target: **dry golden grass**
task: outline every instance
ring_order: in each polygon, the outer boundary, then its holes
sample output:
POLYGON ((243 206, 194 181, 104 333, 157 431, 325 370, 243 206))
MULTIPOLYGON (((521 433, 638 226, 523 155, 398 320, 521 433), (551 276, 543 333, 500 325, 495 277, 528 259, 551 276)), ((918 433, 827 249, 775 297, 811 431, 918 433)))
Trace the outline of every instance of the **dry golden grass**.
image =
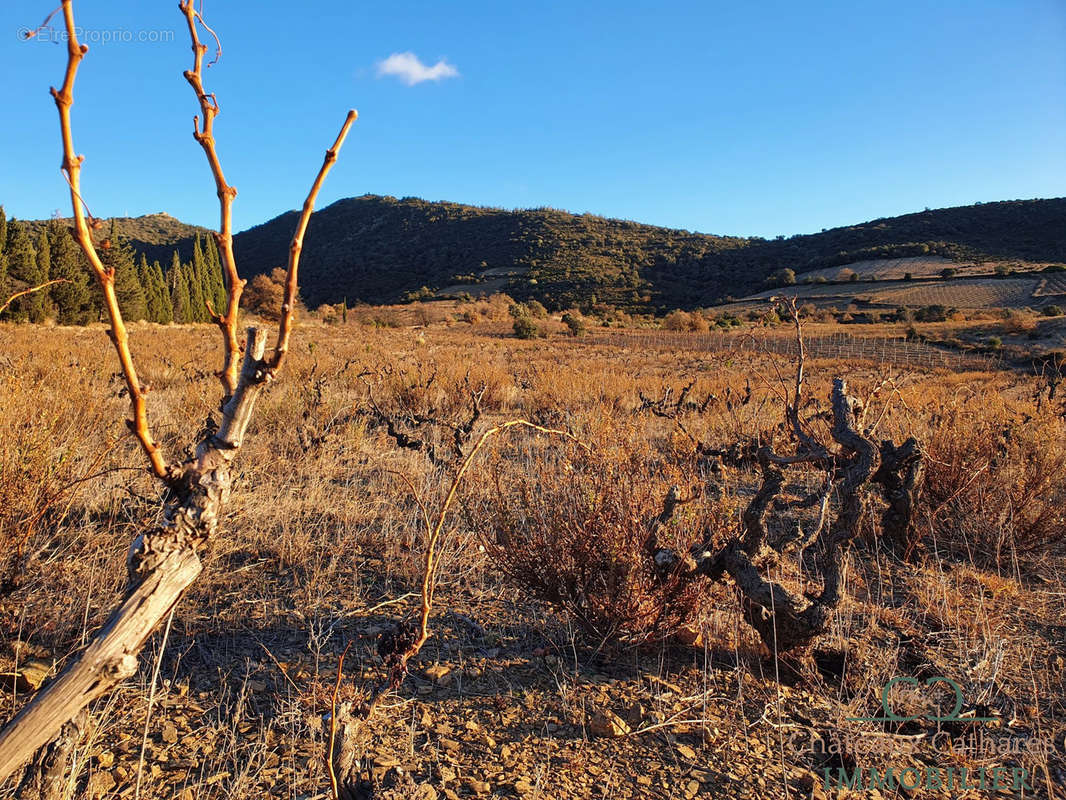
MULTIPOLYGON (((491 447, 465 483, 447 527, 433 631, 414 674, 370 731, 369 755, 378 774, 398 764, 445 794, 556 797, 811 797, 828 762, 781 746, 791 733, 839 729, 869 736, 869 725, 845 720, 877 711, 881 686, 895 675, 946 675, 1001 721, 997 730, 1062 738, 1066 716, 1066 594, 1062 580, 1064 428, 1056 401, 1036 403, 1037 382, 1013 373, 902 373, 886 377, 875 364, 810 362, 807 416, 824 407, 832 376, 846 374, 879 438, 917 437, 925 449, 930 477, 919 521, 925 549, 916 563, 905 563, 878 542, 875 514, 849 559, 843 607, 810 657, 775 666, 739 616, 735 599, 720 585, 698 618, 704 647, 601 648, 570 616, 533 596, 517 562, 502 570, 482 545, 502 529, 533 538, 527 558, 550 559, 552 547, 580 541, 583 523, 599 523, 589 540, 634 545, 609 534, 646 521, 673 483, 686 493, 701 482, 689 435, 715 446, 750 440, 782 442, 782 398, 793 367, 782 357, 626 347, 624 332, 611 346, 557 335, 529 342, 512 339, 506 309, 471 303, 476 324, 441 324, 436 314, 381 323, 388 310, 360 309, 348 325, 299 327, 287 373, 260 400, 221 533, 208 552, 205 572, 178 607, 162 665, 163 688, 151 724, 142 797, 315 797, 325 790, 321 723, 341 650, 352 641, 342 689, 350 696, 381 669, 373 653, 378 633, 416 606, 425 525, 411 489, 432 505, 448 484, 448 467, 433 468, 421 453, 396 448, 369 410, 368 385, 383 408, 454 421, 470 416, 466 386, 486 386, 477 430, 513 417, 568 430, 597 450, 574 474, 569 445, 519 435, 491 447), (670 420, 639 412, 641 394, 655 398, 693 382, 689 399, 707 409, 683 412, 684 433, 670 420), (617 714, 633 732, 620 738, 598 735, 594 721, 603 709, 617 714), (450 669, 447 677, 425 672, 434 662, 450 669)), ((127 406, 104 329, 0 327, 0 431, 0 538, 19 583, 0 598, 0 673, 33 658, 60 667, 105 617, 124 581, 124 554, 136 531, 158 512, 158 490, 123 422, 127 406), (15 566, 11 548, 24 540, 24 559, 15 566)), ((171 454, 216 412, 216 334, 206 327, 134 325, 131 332, 156 437, 171 454)), ((111 796, 131 796, 158 637, 147 648, 139 676, 97 707, 76 777, 111 796)), ((679 546, 697 540, 708 524, 729 530, 758 481, 753 471, 726 466, 721 481, 726 493, 683 508, 668 534, 679 546)), ((1062 782, 1062 751, 1026 761, 1038 797, 1062 782)), ((773 577, 802 588, 800 564, 783 562, 773 577)), ((2 717, 27 699, 4 679, 2 717)), ((897 760, 942 762, 948 756, 929 748, 897 760)), ((827 420, 813 417, 811 426, 825 439, 827 420)))

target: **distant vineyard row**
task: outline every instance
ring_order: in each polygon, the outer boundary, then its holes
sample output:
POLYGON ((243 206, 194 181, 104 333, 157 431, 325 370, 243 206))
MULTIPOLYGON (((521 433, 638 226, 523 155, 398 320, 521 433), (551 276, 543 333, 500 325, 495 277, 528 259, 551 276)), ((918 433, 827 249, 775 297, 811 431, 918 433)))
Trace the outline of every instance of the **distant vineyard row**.
POLYGON ((835 301, 839 304, 854 302, 886 306, 910 306, 941 305, 959 308, 1011 308, 1036 307, 1061 298, 1066 292, 1066 278, 1057 274, 1043 277, 968 279, 914 282, 894 281, 890 283, 816 284, 788 287, 752 295, 748 300, 763 300, 775 295, 796 297, 799 301, 808 300, 821 304, 835 301))
MULTIPOLYGON (((880 337, 859 337, 841 333, 806 338, 804 344, 809 357, 839 360, 854 360, 894 366, 986 371, 997 369, 1002 365, 1000 359, 984 355, 955 353, 920 342, 880 337)), ((725 353, 731 352, 768 353, 792 357, 798 355, 798 345, 794 339, 782 336, 757 336, 722 333, 703 334, 656 331, 625 334, 624 345, 638 348, 688 350, 725 353)), ((594 335, 596 342, 623 344, 618 336, 607 332, 594 335)))

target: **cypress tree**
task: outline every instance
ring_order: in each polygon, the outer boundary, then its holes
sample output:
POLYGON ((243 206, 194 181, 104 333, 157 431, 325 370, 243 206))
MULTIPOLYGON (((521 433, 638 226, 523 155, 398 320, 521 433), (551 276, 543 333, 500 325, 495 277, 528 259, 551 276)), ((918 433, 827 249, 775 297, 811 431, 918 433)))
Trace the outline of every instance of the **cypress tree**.
POLYGON ((157 315, 154 321, 164 324, 173 323, 173 311, 169 289, 166 283, 160 263, 157 259, 152 263, 150 270, 155 291, 157 304, 157 315))
POLYGON ((181 323, 191 322, 190 302, 190 296, 188 284, 184 268, 181 263, 177 252, 175 251, 172 257, 172 262, 167 274, 167 278, 172 304, 172 314, 174 322, 181 323))
POLYGON ((156 321, 159 314, 159 302, 151 272, 145 255, 141 253, 136 263, 136 275, 144 293, 146 311, 145 319, 149 321, 156 321))
MULTIPOLYGON (((36 246, 36 256, 37 270, 40 283, 48 281, 51 276, 51 261, 50 244, 46 229, 42 228, 38 236, 36 246)), ((41 319, 32 321, 42 321, 46 318, 54 316, 54 305, 51 301, 50 292, 44 290, 40 293, 41 299, 41 319)))
POLYGON ((212 299, 213 308, 220 314, 225 314, 228 301, 228 296, 223 275, 219 251, 213 237, 207 237, 205 241, 205 254, 209 288, 209 295, 212 299))
POLYGON ((6 214, 3 206, 0 204, 0 253, 5 250, 7 238, 7 230, 8 226, 6 214))
POLYGON ((206 304, 208 298, 204 293, 205 282, 204 277, 205 269, 200 237, 198 234, 194 243, 193 259, 191 263, 186 266, 186 272, 190 302, 191 322, 203 322, 209 319, 206 304))
POLYGON ((65 224, 56 218, 49 222, 47 229, 51 262, 51 277, 57 279, 65 279, 68 283, 56 284, 50 288, 51 298, 56 310, 57 320, 60 324, 84 324, 89 320, 92 303, 92 298, 89 287, 89 267, 82 252, 65 224))
MULTIPOLYGON (((5 251, 7 258, 8 294, 36 286, 43 282, 40 278, 35 252, 29 235, 24 225, 16 220, 11 220, 7 227, 7 240, 5 251)), ((43 299, 39 291, 22 297, 12 303, 7 312, 9 318, 18 321, 41 321, 44 316, 43 299)))
POLYGON ((147 306, 145 293, 137 274, 133 251, 128 242, 118 236, 112 219, 111 232, 109 238, 110 246, 101 252, 101 260, 106 268, 112 269, 114 273, 114 290, 119 307, 125 320, 130 321, 144 320, 147 315, 147 306))

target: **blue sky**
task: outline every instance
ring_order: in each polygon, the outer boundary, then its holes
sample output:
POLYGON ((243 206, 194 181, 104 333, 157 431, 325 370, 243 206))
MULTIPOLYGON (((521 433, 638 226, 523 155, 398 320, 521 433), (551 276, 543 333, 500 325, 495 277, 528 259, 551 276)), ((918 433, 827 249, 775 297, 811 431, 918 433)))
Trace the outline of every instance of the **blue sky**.
MULTIPOLYGON (((312 0, 300 4, 208 2, 203 11, 223 41, 222 59, 204 77, 222 105, 215 132, 227 177, 240 191, 233 211, 238 231, 299 205, 349 106, 361 114, 318 204, 368 192, 514 208, 545 205, 712 233, 767 236, 800 233, 933 207, 1066 194, 1066 0, 947 0, 739 2, 422 2, 358 3, 312 0)), ((84 194, 96 216, 167 212, 188 222, 216 225, 217 205, 204 157, 191 136, 195 99, 181 75, 192 59, 177 2, 117 1, 74 5, 92 47, 80 70, 74 110, 75 147, 85 155, 84 194)), ((44 217, 70 206, 62 177, 56 113, 47 88, 62 81, 63 45, 18 39, 18 30, 37 25, 53 3, 4 2, 0 71, 5 77, 5 124, 0 127, 0 200, 15 217, 44 217)))

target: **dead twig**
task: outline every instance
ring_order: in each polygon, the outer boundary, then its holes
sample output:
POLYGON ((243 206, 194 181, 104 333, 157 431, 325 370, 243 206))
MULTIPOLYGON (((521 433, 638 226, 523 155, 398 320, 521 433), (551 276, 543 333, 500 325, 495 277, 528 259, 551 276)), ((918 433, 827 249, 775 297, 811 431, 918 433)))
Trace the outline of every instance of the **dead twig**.
POLYGON ((0 315, 10 306, 10 304, 19 298, 42 290, 56 284, 69 283, 70 281, 66 279, 53 279, 36 286, 17 292, 10 296, 0 307, 0 315))
POLYGON ((331 706, 329 740, 329 757, 327 763, 330 777, 332 797, 336 800, 341 800, 339 785, 334 764, 335 760, 333 756, 336 741, 337 725, 337 703, 343 672, 343 666, 345 658, 351 645, 349 641, 339 659, 335 684, 331 697, 331 706))

